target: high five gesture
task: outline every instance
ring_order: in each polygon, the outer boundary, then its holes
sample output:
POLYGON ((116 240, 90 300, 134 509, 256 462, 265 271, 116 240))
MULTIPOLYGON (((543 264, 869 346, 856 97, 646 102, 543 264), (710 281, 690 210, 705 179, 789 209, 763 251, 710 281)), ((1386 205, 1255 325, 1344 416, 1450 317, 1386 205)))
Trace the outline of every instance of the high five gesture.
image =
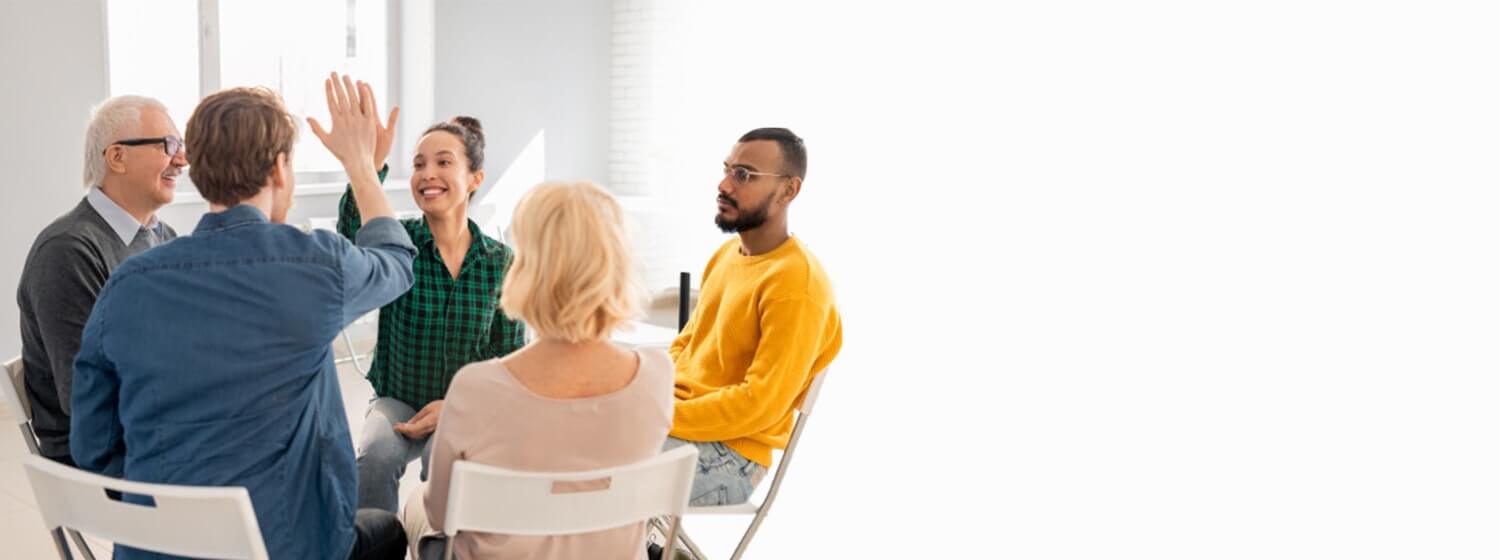
POLYGON ((388 153, 390 148, 390 137, 398 111, 392 110, 388 126, 382 126, 378 118, 373 91, 369 84, 352 80, 349 76, 332 73, 324 83, 332 129, 326 131, 316 119, 309 117, 308 122, 313 132, 323 144, 342 164, 347 174, 364 223, 375 217, 395 217, 389 202, 380 187, 377 170, 368 164, 373 161, 384 136, 384 151, 388 153))

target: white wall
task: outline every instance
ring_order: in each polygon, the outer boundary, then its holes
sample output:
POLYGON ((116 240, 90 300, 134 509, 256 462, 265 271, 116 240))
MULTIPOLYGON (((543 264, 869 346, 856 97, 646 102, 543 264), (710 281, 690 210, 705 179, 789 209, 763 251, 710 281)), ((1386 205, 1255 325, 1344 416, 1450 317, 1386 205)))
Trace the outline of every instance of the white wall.
MULTIPOLYGON (((333 218, 337 216, 339 200, 342 194, 311 190, 304 185, 299 185, 292 209, 288 212, 287 223, 297 225, 307 224, 311 218, 333 218)), ((177 231, 179 235, 187 235, 191 233, 204 213, 208 212, 208 204, 197 197, 180 194, 178 200, 158 211, 158 217, 177 231)), ((405 178, 392 177, 386 183, 386 194, 394 211, 398 213, 418 210, 409 190, 409 184, 405 178)))
MULTIPOLYGON (((480 0, 446 0, 435 4, 435 118, 445 119, 461 113, 482 119, 486 135, 486 186, 495 184, 539 132, 545 132, 545 177, 605 181, 608 143, 610 6, 609 0, 565 0, 549 2, 495 2, 480 0)), ((428 123, 407 123, 413 127, 428 123)))
MULTIPOLYGON (((662 150, 633 127, 626 136, 611 135, 624 117, 645 115, 635 107, 646 98, 635 97, 648 91, 639 80, 621 85, 621 63, 640 59, 647 43, 660 43, 650 33, 664 30, 655 18, 646 23, 633 16, 653 9, 654 1, 570 0, 555 2, 490 2, 474 0, 446 0, 435 3, 433 60, 434 120, 465 113, 482 119, 487 130, 486 183, 478 200, 492 205, 495 227, 505 227, 518 195, 541 179, 589 179, 621 193, 652 196, 624 200, 632 224, 648 287, 657 290, 676 285, 676 271, 700 271, 706 250, 680 251, 678 232, 669 228, 672 198, 661 196, 667 189, 642 181, 665 178, 636 170, 646 162, 640 154, 662 150)), ((693 228, 697 240, 716 246, 718 238, 712 229, 693 228)), ((421 131, 424 125, 402 114, 409 131, 421 131)), ((694 184, 711 190, 714 182, 694 184)), ((406 74, 417 71, 408 64, 406 74)))
POLYGON ((671 160, 659 166, 676 222, 661 225, 693 244, 711 236, 709 195, 732 136, 754 126, 787 125, 809 141, 809 176, 790 220, 832 275, 845 321, 845 342, 792 476, 750 552, 755 558, 889 557, 911 552, 959 558, 1496 558, 1491 526, 1500 523, 1499 407, 1500 303, 1499 218, 1500 89, 1494 4, 1306 1, 1245 4, 1168 2, 725 2, 683 2, 681 100, 656 118, 671 160))
POLYGON ((0 188, 0 205, 7 213, 0 226, 0 288, 0 357, 8 358, 20 352, 19 321, 14 295, 26 254, 38 231, 81 200, 83 135, 91 106, 106 97, 108 84, 104 7, 103 0, 86 0, 65 2, 0 2, 0 73, 6 85, 0 88, 0 128, 6 134, 0 141, 0 168, 7 170, 6 185, 0 188))
MULTIPOLYGON (((664 128, 681 171, 667 169, 668 229, 695 243, 717 237, 707 221, 718 162, 737 134, 753 126, 784 124, 809 138, 810 178, 791 219, 833 275, 845 320, 845 345, 795 470, 750 553, 756 557, 885 557, 918 550, 954 557, 1079 558, 1496 558, 1500 460, 1496 339, 1500 340, 1499 208, 1500 78, 1495 73, 1495 9, 1482 4, 1303 1, 1238 6, 1202 3, 854 3, 783 1, 710 5, 731 12, 688 28, 692 59, 720 56, 692 69, 679 93, 694 102, 670 115, 688 124, 664 128)), ((603 178, 608 160, 610 2, 571 0, 554 4, 444 0, 436 6, 435 115, 474 114, 489 127, 491 184, 539 130, 546 129, 546 176, 603 178)), ((0 12, 1 67, 7 87, 0 160, 12 174, 0 196, 6 298, 34 232, 75 201, 81 125, 87 106, 104 95, 103 24, 96 3, 4 4, 0 12)), ((2 305, 0 347, 14 354, 15 307, 2 305)), ((706 255, 679 251, 691 271, 706 255)))

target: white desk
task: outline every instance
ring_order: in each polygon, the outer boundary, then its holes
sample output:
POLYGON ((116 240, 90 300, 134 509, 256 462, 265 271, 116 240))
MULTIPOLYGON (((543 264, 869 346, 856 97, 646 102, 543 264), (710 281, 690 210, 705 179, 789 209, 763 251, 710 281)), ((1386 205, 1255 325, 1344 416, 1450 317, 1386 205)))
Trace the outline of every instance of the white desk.
POLYGON ((678 333, 674 330, 638 321, 630 321, 627 325, 617 330, 612 334, 611 339, 615 343, 628 348, 668 348, 678 333))

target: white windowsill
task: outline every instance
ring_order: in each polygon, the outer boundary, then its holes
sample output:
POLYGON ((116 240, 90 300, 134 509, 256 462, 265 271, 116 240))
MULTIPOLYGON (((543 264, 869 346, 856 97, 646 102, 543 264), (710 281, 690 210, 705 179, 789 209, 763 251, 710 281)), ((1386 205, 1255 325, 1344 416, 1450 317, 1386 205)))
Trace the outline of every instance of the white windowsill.
POLYGON ((651 195, 618 195, 617 193, 616 198, 624 211, 631 212, 652 212, 669 210, 670 206, 664 197, 651 195))
MULTIPOLYGON (((300 184, 296 185, 294 196, 300 197, 305 196, 341 195, 346 187, 346 183, 313 183, 304 185, 300 184)), ((206 202, 195 189, 180 189, 175 192, 173 200, 169 205, 196 204, 206 202)), ((405 178, 388 177, 382 186, 385 192, 401 192, 409 190, 409 179, 405 178)))

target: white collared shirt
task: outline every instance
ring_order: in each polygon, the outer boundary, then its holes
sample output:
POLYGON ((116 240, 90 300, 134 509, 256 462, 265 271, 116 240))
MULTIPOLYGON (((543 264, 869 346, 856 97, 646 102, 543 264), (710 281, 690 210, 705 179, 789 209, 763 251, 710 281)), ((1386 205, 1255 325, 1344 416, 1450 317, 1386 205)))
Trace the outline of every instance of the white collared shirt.
POLYGON ((90 204, 120 238, 124 244, 129 245, 142 227, 152 230, 158 240, 162 239, 164 232, 161 223, 154 214, 150 217, 148 224, 143 225, 103 192, 101 187, 95 186, 87 193, 86 198, 90 204))

